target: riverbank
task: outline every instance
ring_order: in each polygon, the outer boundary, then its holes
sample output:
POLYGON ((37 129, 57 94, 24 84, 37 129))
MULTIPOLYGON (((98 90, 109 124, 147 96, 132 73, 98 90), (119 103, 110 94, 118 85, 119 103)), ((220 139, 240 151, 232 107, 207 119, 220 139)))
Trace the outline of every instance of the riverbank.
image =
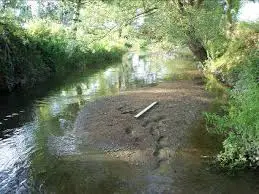
POLYGON ((32 88, 36 85, 49 79, 56 76, 61 76, 65 77, 72 72, 83 71, 87 68, 100 68, 100 67, 120 60, 125 51, 123 45, 112 46, 101 42, 96 42, 92 45, 88 42, 82 39, 77 39, 73 34, 74 32, 67 30, 62 24, 49 23, 43 20, 24 28, 11 19, 4 18, 0 23, 0 34, 4 35, 0 37, 0 92, 9 92, 20 89, 28 88, 32 88))
MULTIPOLYGON (((225 52, 219 57, 207 62, 205 70, 208 74, 212 74, 229 88, 224 92, 229 96, 227 102, 221 109, 223 110, 219 113, 207 114, 207 121, 210 132, 224 135, 226 138, 223 143, 224 149, 218 157, 219 164, 225 168, 231 169, 258 168, 259 164, 259 114, 257 113, 259 109, 259 67, 258 63, 259 59, 258 50, 259 52, 259 46, 258 42, 259 38, 259 23, 242 23, 237 26, 236 30, 231 39, 225 52)), ((209 80, 208 87, 212 81, 216 78, 210 77, 213 78, 209 80)))

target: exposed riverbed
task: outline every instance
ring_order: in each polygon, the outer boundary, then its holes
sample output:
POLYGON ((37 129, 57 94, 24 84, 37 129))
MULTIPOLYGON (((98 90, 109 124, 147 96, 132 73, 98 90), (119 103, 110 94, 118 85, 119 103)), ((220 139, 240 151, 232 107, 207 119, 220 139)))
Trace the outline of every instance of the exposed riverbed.
POLYGON ((215 169, 210 163, 221 148, 220 138, 207 133, 201 113, 211 109, 215 96, 205 91, 202 78, 191 58, 181 57, 164 53, 142 53, 132 52, 124 56, 123 62, 97 72, 87 70, 62 80, 53 80, 30 92, 21 94, 17 93, 0 97, 0 193, 127 193, 258 193, 259 187, 258 172, 243 172, 233 176, 215 169), (158 101, 157 105, 139 119, 135 119, 134 115, 154 101, 158 101))

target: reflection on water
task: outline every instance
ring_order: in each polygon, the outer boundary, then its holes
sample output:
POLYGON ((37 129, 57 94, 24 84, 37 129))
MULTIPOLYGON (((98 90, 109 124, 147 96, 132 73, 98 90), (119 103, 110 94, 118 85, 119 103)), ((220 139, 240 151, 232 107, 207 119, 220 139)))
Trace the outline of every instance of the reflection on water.
POLYGON ((170 188, 175 181, 168 177, 158 176, 151 175, 143 178, 140 172, 135 173, 136 169, 134 169, 125 161, 118 160, 114 161, 105 159, 102 154, 94 151, 89 155, 82 155, 82 150, 85 150, 82 137, 77 137, 73 130, 73 124, 78 112, 87 102, 92 101, 99 97, 118 94, 121 91, 144 86, 153 85, 159 82, 170 79, 180 79, 187 76, 181 72, 189 72, 193 70, 192 61, 178 59, 168 55, 160 53, 154 53, 150 56, 145 53, 129 53, 123 57, 123 62, 109 67, 96 73, 86 72, 70 76, 59 84, 60 80, 40 86, 42 88, 36 88, 34 92, 23 94, 14 94, 0 97, 0 193, 26 193, 30 192, 41 193, 47 192, 64 193, 132 193, 140 191, 144 184, 149 186, 143 190, 147 193, 152 193, 154 189, 160 193, 158 189, 170 188))

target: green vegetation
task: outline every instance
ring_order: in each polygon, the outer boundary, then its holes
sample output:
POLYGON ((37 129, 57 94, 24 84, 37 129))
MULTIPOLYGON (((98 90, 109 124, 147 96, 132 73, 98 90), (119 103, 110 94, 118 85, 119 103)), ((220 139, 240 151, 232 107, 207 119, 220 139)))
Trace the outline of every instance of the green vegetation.
POLYGON ((227 50, 224 55, 208 64, 208 71, 215 74, 224 83, 232 87, 232 88, 229 92, 229 102, 225 108, 224 106, 225 114, 221 115, 215 114, 207 114, 207 120, 210 127, 210 131, 226 135, 226 139, 223 143, 224 147, 224 151, 218 156, 218 159, 223 166, 234 168, 242 168, 246 166, 251 166, 255 167, 259 165, 259 116, 258 112, 259 108, 259 59, 259 23, 255 23, 253 24, 240 24, 236 30, 227 50))
POLYGON ((183 46, 188 48, 200 63, 200 68, 202 68, 209 79, 207 88, 211 88, 211 83, 217 80, 223 83, 227 88, 221 87, 213 92, 228 93, 228 101, 220 113, 207 114, 208 127, 210 131, 226 135, 224 143, 224 151, 219 155, 218 159, 223 166, 232 168, 259 165, 259 119, 258 115, 259 105, 259 93, 258 88, 259 68, 258 64, 259 58, 259 26, 258 22, 250 24, 238 22, 237 17, 242 0, 234 0, 215 1, 207 0, 170 0, 166 1, 148 0, 97 0, 93 1, 79 0, 53 1, 38 1, 38 14, 33 13, 32 8, 24 1, 13 0, 11 1, 0 1, 3 11, 0 17, 0 89, 12 90, 16 87, 33 86, 38 82, 46 79, 52 75, 63 74, 73 71, 80 71, 89 66, 95 68, 99 65, 120 59, 124 47, 131 48, 137 46, 143 48, 149 45, 157 45, 172 50, 183 46))
POLYGON ((114 60, 120 60, 122 52, 122 48, 116 47, 110 48, 105 45, 97 44, 89 48, 87 42, 74 41, 71 37, 71 33, 66 31, 63 26, 43 20, 39 20, 35 23, 30 22, 28 29, 24 29, 20 27, 11 20, 2 20, 0 28, 2 36, 0 38, 1 43, 0 68, 0 84, 1 88, 11 90, 17 87, 33 87, 37 82, 45 80, 56 73, 63 74, 70 71, 81 70, 88 66, 96 67, 96 65, 111 62, 114 60))
MULTIPOLYGON (((88 34, 82 34, 81 30, 87 26, 84 25, 75 32, 74 24, 61 23, 59 19, 55 19, 56 15, 50 17, 53 10, 42 9, 46 12, 37 17, 28 17, 28 13, 17 17, 10 13, 12 9, 6 9, 5 12, 1 13, 0 18, 0 91, 11 91, 18 88, 32 87, 39 82, 43 81, 54 75, 59 76, 64 75, 72 71, 83 71, 86 67, 93 68, 98 68, 113 61, 121 59, 121 55, 125 51, 123 43, 123 40, 116 42, 112 41, 112 37, 106 38, 100 38, 100 34, 92 37, 88 34)), ((21 11, 24 7, 18 7, 17 10, 21 11)), ((73 20, 67 16, 67 20, 73 20)), ((102 33, 106 33, 105 28, 102 33)))

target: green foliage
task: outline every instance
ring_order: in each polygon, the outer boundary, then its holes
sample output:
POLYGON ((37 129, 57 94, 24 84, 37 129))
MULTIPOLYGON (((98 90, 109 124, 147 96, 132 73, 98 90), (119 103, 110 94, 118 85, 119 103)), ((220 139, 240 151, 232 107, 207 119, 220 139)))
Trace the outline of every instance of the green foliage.
POLYGON ((96 46, 93 48, 87 48, 87 42, 81 42, 73 40, 73 34, 68 30, 67 30, 60 24, 55 23, 43 20, 37 20, 26 25, 27 30, 22 28, 13 21, 9 19, 7 20, 3 18, 0 27, 0 40, 1 44, 0 65, 0 88, 11 90, 17 87, 29 87, 33 86, 38 82, 47 79, 48 77, 57 73, 62 74, 74 70, 82 70, 87 66, 94 67, 98 64, 111 62, 111 61, 120 59, 122 53, 122 49, 118 47, 112 47, 108 48, 101 45, 96 46))
POLYGON ((223 7, 219 1, 166 1, 164 2, 159 2, 159 5, 156 5, 158 9, 153 14, 148 16, 144 25, 140 32, 145 36, 161 41, 163 40, 168 41, 175 45, 182 45, 189 46, 194 54, 199 60, 204 61, 199 54, 203 53, 203 57, 205 54, 207 58, 211 58, 213 59, 223 54, 227 46, 227 39, 224 30, 227 21, 222 16, 224 13, 223 7))
POLYGON ((259 22, 253 24, 249 24, 241 23, 237 28, 233 36, 233 40, 228 43, 228 48, 222 57, 218 57, 216 60, 208 62, 206 67, 208 71, 213 73, 216 77, 227 85, 232 86, 236 83, 239 78, 238 76, 240 72, 248 64, 247 60, 254 57, 250 55, 256 55, 256 52, 258 52, 258 35, 259 29, 258 31, 259 22))
POLYGON ((235 35, 234 39, 231 43, 226 53, 220 58, 212 64, 217 66, 226 77, 232 77, 233 88, 230 92, 230 100, 228 105, 225 110, 228 113, 224 115, 211 114, 207 114, 207 120, 210 131, 226 135, 226 139, 223 144, 224 146, 224 150, 218 157, 218 159, 223 166, 233 168, 240 168, 246 166, 259 166, 259 116, 258 112, 259 108, 259 59, 259 47, 258 42, 259 38, 258 23, 252 25, 252 29, 247 25, 241 25, 235 35))
POLYGON ((2 20, 0 26, 0 35, 1 33, 0 40, 1 44, 0 65, 0 71, 3 80, 4 78, 9 90, 20 84, 21 85, 27 83, 34 84, 36 80, 35 79, 41 80, 50 70, 50 66, 45 64, 41 57, 40 52, 36 49, 37 45, 35 44, 24 30, 9 19, 7 20, 2 20))

